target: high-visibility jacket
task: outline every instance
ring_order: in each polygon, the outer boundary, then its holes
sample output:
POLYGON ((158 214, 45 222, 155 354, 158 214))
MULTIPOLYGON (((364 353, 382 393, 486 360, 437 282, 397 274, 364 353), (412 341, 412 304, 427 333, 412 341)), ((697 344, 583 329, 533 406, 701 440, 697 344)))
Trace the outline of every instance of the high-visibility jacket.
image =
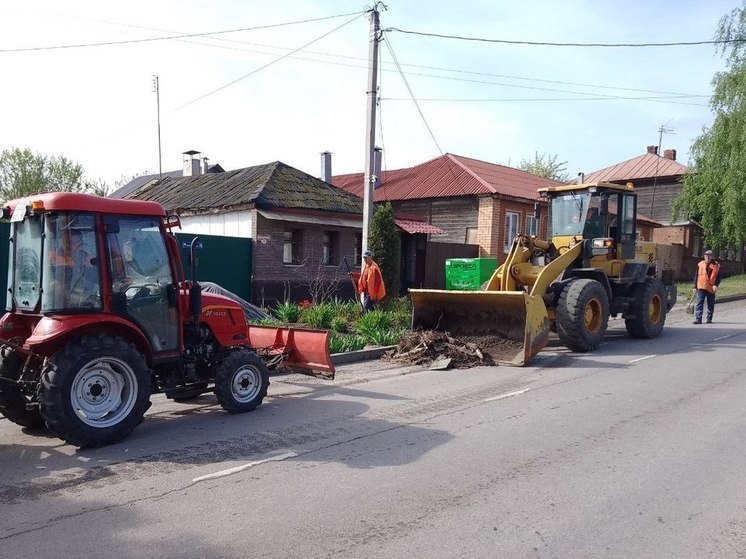
POLYGON ((716 261, 712 260, 708 266, 704 260, 698 263, 696 281, 696 288, 706 290, 712 293, 715 293, 713 287, 718 285, 720 282, 719 272, 720 266, 716 261))
POLYGON ((364 264, 359 275, 355 274, 357 276, 358 292, 361 293, 367 292, 373 301, 379 301, 385 297, 386 292, 380 268, 373 260, 370 264, 364 264))

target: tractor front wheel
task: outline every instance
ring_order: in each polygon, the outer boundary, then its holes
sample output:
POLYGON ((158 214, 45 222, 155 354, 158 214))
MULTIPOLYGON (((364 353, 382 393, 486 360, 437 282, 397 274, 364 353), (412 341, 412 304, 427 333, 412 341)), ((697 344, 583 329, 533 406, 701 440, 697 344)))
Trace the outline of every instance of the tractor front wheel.
MULTIPOLYGON (((29 428, 39 428, 44 426, 44 421, 37 406, 29 406, 32 402, 32 397, 25 395, 20 388, 4 386, 0 385, 0 414, 4 415, 7 419, 21 426, 29 428)), ((17 353, 8 350, 0 361, 0 377, 15 380, 19 379, 23 369, 24 361, 17 353)))
POLYGON ((665 324, 667 305, 667 295, 664 285, 659 281, 653 278, 647 278, 644 282, 634 286, 632 293, 634 300, 631 306, 631 318, 625 318, 625 324, 628 334, 634 338, 654 338, 660 334, 665 324))
POLYGON ((219 403, 227 411, 231 413, 241 413, 253 410, 260 405, 266 395, 270 383, 268 370, 260 357, 251 351, 245 350, 237 350, 230 353, 217 367, 215 378, 215 393, 219 403))
POLYGON ((601 342, 608 326, 609 304, 606 289, 597 281, 589 279, 576 279, 567 284, 561 292, 557 307, 557 333, 563 345, 576 352, 588 352, 597 348, 601 342))
POLYGON ((39 389, 40 411, 52 431, 67 442, 80 447, 97 447, 122 439, 143 421, 144 413, 150 406, 151 374, 143 356, 133 345, 116 336, 102 334, 94 336, 85 336, 70 343, 51 357, 49 367, 44 371, 39 389))

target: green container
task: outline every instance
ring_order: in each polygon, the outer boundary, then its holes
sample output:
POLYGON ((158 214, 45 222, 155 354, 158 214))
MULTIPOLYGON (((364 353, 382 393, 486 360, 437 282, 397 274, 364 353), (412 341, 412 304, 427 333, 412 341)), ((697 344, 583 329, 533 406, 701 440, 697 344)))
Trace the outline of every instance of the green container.
POLYGON ((491 277, 497 267, 497 258, 459 258, 445 260, 445 274, 446 290, 479 290, 481 285, 491 277))

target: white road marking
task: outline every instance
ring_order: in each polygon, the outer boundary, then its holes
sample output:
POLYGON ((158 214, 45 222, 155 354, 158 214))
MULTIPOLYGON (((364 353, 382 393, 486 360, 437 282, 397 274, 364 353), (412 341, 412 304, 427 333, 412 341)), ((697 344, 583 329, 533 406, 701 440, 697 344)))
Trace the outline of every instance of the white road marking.
POLYGON ((627 363, 633 363, 641 361, 647 359, 655 357, 657 357, 657 355, 648 355, 635 359, 631 360, 627 363))
POLYGON ((223 470, 202 476, 193 479, 191 483, 195 483, 211 479, 215 479, 240 472, 261 464, 273 461, 280 461, 297 456, 297 453, 290 452, 262 460, 253 462, 223 470))
POLYGON ((731 335, 727 335, 715 338, 713 341, 720 341, 734 336, 734 334, 729 334, 731 335))
POLYGON ((487 402, 499 400, 510 397, 522 394, 529 391, 531 389, 526 389, 518 391, 517 391, 500 395, 492 398, 485 399, 484 402, 487 402))

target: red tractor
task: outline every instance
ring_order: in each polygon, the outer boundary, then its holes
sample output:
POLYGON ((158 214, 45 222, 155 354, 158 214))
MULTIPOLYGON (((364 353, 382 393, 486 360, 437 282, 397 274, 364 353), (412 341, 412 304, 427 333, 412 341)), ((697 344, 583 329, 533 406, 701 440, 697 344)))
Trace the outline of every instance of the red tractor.
MULTIPOLYGON (((170 230, 180 224, 177 216, 167 216, 162 206, 154 202, 110 199, 79 193, 49 193, 10 202, 3 210, 3 217, 11 220, 10 255, 6 313, 0 320, 0 413, 21 426, 34 427, 45 425, 61 438, 78 447, 96 447, 126 437, 143 419, 153 393, 162 393, 179 401, 213 390, 222 408, 234 414, 253 410, 262 403, 269 386, 268 369, 283 362, 291 368, 314 369, 334 374, 329 354, 327 332, 309 330, 248 326, 241 305, 227 297, 202 292, 199 283, 184 278, 178 242, 170 230)), ((192 245, 192 279, 194 275, 194 241, 192 245)))

